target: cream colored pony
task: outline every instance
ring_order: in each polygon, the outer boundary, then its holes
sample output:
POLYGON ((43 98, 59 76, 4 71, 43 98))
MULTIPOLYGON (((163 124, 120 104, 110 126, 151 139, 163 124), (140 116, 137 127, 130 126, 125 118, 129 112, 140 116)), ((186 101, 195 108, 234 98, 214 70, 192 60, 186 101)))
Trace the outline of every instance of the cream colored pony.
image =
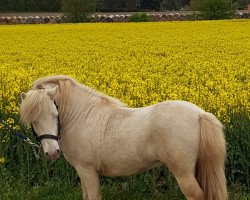
POLYGON ((99 189, 99 176, 127 176, 147 170, 160 163, 165 164, 174 175, 182 192, 188 200, 227 200, 226 182, 224 170, 225 154, 226 156, 225 143, 221 124, 211 113, 207 113, 195 105, 184 101, 168 101, 141 108, 129 108, 119 101, 87 87, 66 76, 51 76, 35 81, 31 90, 26 93, 22 93, 21 118, 24 123, 32 123, 38 136, 50 134, 56 136, 59 130, 57 125, 58 115, 60 119, 60 136, 59 145, 57 140, 53 138, 43 138, 41 141, 44 151, 51 159, 59 158, 59 146, 68 161, 73 165, 81 179, 82 188, 85 200, 101 200, 99 189))

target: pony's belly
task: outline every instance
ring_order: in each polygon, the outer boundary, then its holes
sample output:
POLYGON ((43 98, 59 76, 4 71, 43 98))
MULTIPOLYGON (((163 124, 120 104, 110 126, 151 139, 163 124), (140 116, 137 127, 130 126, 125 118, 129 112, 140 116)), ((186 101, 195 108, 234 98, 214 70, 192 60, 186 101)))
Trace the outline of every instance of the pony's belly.
POLYGON ((126 164, 118 163, 114 163, 111 165, 102 165, 100 171, 99 170, 99 175, 104 176, 111 176, 109 177, 116 176, 128 176, 140 173, 157 166, 161 165, 163 163, 157 162, 145 163, 143 164, 139 162, 127 162, 126 164))

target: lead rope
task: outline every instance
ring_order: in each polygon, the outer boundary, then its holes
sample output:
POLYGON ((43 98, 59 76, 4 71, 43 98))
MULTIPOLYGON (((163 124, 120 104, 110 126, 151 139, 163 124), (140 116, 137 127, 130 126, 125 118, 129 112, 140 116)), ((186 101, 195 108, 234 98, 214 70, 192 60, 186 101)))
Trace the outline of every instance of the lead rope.
POLYGON ((34 155, 37 161, 38 159, 39 161, 40 156, 39 156, 41 148, 41 146, 37 144, 32 142, 28 137, 27 139, 23 140, 30 145, 34 154, 34 155))
POLYGON ((4 127, 17 136, 25 142, 31 146, 33 152, 36 159, 37 161, 40 157, 39 155, 41 147, 41 146, 35 143, 34 143, 27 137, 21 133, 16 131, 12 128, 5 122, 0 118, 0 122, 4 127))

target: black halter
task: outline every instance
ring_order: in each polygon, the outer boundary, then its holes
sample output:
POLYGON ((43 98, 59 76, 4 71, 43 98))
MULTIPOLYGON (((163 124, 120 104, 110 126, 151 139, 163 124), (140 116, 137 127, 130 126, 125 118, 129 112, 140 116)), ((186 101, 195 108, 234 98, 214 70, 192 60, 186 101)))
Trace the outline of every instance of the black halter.
MULTIPOLYGON (((57 136, 50 134, 44 134, 40 136, 37 135, 34 129, 32 124, 31 123, 31 128, 33 133, 35 137, 38 142, 41 142, 41 140, 46 139, 53 139, 57 141, 61 140, 60 139, 60 121, 59 114, 58 114, 57 118, 58 124, 57 126, 58 134, 57 136)), ((58 108, 58 106, 54 100, 54 103, 57 109, 58 113, 59 113, 58 108)))

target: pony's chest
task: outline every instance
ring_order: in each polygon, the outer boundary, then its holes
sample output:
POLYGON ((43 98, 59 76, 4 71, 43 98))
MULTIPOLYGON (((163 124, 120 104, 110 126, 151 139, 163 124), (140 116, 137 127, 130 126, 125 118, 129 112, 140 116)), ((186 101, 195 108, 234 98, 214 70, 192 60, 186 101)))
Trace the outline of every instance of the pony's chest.
POLYGON ((91 155, 90 145, 86 141, 84 142, 79 139, 73 139, 66 137, 62 137, 59 144, 62 151, 66 160, 72 164, 74 166, 80 164, 78 163, 84 164, 84 162, 89 162, 89 159, 92 159, 90 158, 95 156, 91 155))

